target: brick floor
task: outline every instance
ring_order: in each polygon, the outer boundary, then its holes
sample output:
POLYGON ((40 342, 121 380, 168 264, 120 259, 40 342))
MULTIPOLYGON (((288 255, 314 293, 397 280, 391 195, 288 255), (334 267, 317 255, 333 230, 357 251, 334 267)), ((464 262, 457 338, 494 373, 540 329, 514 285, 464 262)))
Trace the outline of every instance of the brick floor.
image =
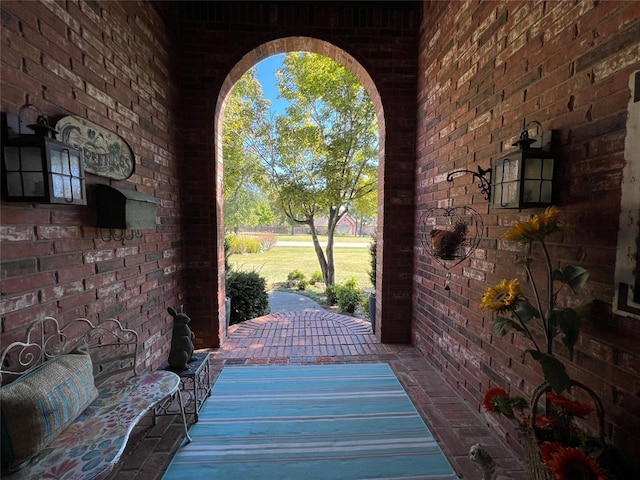
MULTIPOLYGON (((485 446, 497 463, 515 480, 524 480, 526 476, 521 459, 504 442, 487 423, 484 417, 458 395, 445 381, 439 372, 412 346, 381 344, 371 332, 369 323, 363 320, 326 311, 308 311, 272 314, 232 326, 228 337, 222 348, 210 350, 211 377, 214 382, 224 365, 357 363, 372 362, 385 362, 389 363, 461 479, 477 479, 481 477, 480 470, 468 458, 469 447, 478 441, 485 446)), ((177 416, 159 417, 154 426, 152 415, 148 415, 135 430, 116 470, 109 479, 160 480, 174 453, 179 447, 183 434, 181 422, 177 416)))

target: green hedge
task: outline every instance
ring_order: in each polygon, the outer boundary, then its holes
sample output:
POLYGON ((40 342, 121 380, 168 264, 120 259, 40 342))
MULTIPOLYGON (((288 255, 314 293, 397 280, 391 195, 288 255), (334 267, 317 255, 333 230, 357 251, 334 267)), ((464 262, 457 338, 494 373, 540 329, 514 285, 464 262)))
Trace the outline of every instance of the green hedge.
POLYGON ((269 305, 268 296, 266 290, 266 280, 255 272, 232 271, 228 273, 226 280, 226 296, 231 298, 231 311, 230 324, 234 324, 264 315, 269 313, 269 305))

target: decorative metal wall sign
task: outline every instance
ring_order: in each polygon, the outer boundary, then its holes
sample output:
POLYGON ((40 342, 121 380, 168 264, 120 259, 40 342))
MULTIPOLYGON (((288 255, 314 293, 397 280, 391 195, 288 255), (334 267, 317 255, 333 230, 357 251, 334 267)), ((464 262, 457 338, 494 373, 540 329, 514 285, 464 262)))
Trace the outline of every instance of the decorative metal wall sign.
POLYGON ((479 213, 470 207, 462 206, 460 207, 434 208, 427 209, 422 215, 418 224, 420 238, 425 251, 447 270, 446 289, 450 290, 448 285, 450 276, 449 270, 468 258, 477 248, 483 235, 483 220, 479 213))
POLYGON ((58 140, 80 150, 83 158, 85 172, 92 173, 100 176, 117 180, 123 180, 129 178, 133 173, 135 165, 135 158, 132 150, 123 138, 85 119, 74 116, 66 116, 57 121, 55 128, 58 132, 58 140))

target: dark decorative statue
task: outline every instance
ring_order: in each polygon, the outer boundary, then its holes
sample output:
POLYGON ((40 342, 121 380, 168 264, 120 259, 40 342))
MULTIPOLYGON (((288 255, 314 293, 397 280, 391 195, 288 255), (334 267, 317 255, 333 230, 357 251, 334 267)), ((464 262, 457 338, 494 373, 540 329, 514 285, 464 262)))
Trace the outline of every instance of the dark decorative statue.
POLYGON ((168 313, 172 315, 174 319, 170 353, 169 352, 168 362, 171 367, 176 370, 187 370, 189 362, 193 360, 194 347, 193 342, 195 336, 188 326, 190 319, 183 311, 182 305, 177 312, 172 306, 167 308, 168 313))

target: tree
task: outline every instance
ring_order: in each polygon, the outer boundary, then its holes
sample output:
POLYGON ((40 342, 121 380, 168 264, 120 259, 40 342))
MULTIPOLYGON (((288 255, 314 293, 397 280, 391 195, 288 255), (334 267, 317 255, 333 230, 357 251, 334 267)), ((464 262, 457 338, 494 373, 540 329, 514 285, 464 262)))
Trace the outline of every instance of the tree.
POLYGON ((223 190, 225 223, 226 229, 233 229, 236 233, 239 226, 244 225, 252 226, 269 223, 275 217, 269 202, 264 196, 258 184, 265 182, 261 178, 264 174, 260 159, 255 156, 260 150, 251 144, 256 139, 253 128, 264 123, 261 119, 266 116, 271 102, 263 98, 262 88, 255 75, 255 69, 250 69, 235 85, 225 112, 223 130, 224 183, 223 190))
POLYGON ((354 201, 353 210, 352 214, 357 223, 356 233, 360 235, 364 234, 363 230, 365 226, 375 223, 377 215, 377 191, 373 191, 368 195, 364 196, 354 201))
POLYGON ((278 73, 278 84, 280 96, 289 102, 284 115, 268 116, 268 101, 261 98, 261 91, 255 85, 255 71, 249 70, 247 79, 242 78, 232 92, 227 115, 232 115, 237 123, 225 121, 224 139, 235 142, 225 149, 225 166, 228 162, 227 151, 238 161, 242 172, 269 194, 272 203, 294 224, 307 225, 311 233, 315 252, 326 284, 335 285, 335 271, 333 250, 335 229, 339 220, 359 202, 377 192, 378 129, 374 107, 362 85, 352 73, 332 60, 315 54, 295 52, 284 56, 283 67, 278 73), (319 217, 327 217, 327 244, 323 252, 314 222, 319 217), (249 112, 251 103, 256 108, 249 112))
POLYGON ((226 199, 224 204, 225 220, 225 228, 227 231, 232 230, 237 234, 239 227, 244 226, 271 225, 276 218, 269 201, 263 196, 262 192, 253 185, 249 184, 246 188, 242 188, 236 189, 230 197, 226 199))
POLYGON ((374 107, 363 86, 353 74, 332 60, 315 54, 294 52, 285 56, 282 70, 278 73, 278 83, 281 96, 290 102, 285 115, 278 117, 266 140, 277 146, 266 158, 266 169, 275 203, 292 222, 308 225, 325 283, 332 286, 335 282, 335 272, 333 250, 335 228, 338 222, 356 202, 377 190, 377 162, 378 148, 377 125, 374 107), (321 216, 327 216, 327 244, 324 252, 320 244, 314 220, 321 216))

